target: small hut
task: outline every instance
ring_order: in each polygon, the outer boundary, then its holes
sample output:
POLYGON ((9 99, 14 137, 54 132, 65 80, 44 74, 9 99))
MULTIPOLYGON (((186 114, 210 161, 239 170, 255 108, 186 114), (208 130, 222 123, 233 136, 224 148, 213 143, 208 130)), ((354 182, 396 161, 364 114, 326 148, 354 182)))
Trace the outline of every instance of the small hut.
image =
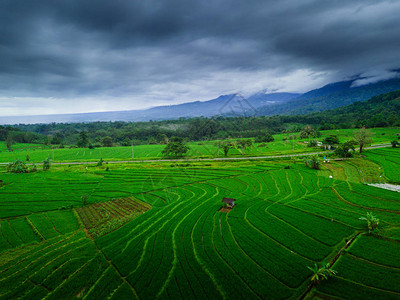
POLYGON ((228 198, 224 197, 222 200, 223 203, 227 203, 228 207, 229 208, 233 208, 235 204, 235 199, 233 198, 228 198))

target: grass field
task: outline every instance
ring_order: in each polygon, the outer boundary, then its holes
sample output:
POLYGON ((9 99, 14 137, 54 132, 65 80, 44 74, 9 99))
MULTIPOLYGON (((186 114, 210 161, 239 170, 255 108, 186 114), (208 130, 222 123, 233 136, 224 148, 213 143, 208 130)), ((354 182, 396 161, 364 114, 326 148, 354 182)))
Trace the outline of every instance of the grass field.
MULTIPOLYGON (((162 159, 162 151, 166 145, 138 145, 133 147, 117 147, 88 149, 86 148, 45 149, 44 145, 18 144, 13 146, 14 151, 10 152, 7 151, 4 142, 0 142, 0 162, 10 162, 18 159, 25 160, 28 154, 30 160, 37 163, 49 158, 54 161, 97 161, 101 159, 108 160, 132 160, 155 159, 162 159)), ((296 140, 292 141, 287 139, 294 134, 279 134, 274 136, 275 141, 263 146, 256 144, 242 153, 240 149, 231 149, 228 157, 255 156, 268 156, 320 151, 318 147, 310 148, 304 142, 308 140, 296 140)), ((200 158, 223 157, 223 151, 217 147, 217 141, 188 142, 190 149, 186 156, 189 158, 200 158)), ((373 134, 373 144, 390 143, 391 140, 397 139, 396 133, 400 132, 400 128, 375 128, 370 130, 373 134)), ((342 129, 338 130, 321 131, 322 135, 318 140, 322 140, 325 137, 332 134, 339 137, 341 142, 350 140, 357 129, 342 129)))
POLYGON ((107 172, 105 167, 66 166, 53 166, 50 171, 27 174, 10 174, 1 169, 0 178, 4 182, 0 189, 0 299, 20 298, 24 299, 59 298, 107 299, 234 299, 299 298, 307 291, 312 273, 307 267, 331 261, 348 240, 360 233, 350 247, 343 252, 333 266, 338 273, 337 277, 324 281, 309 293, 308 297, 332 298, 399 299, 400 266, 398 260, 400 233, 400 193, 379 189, 362 183, 383 181, 382 172, 388 177, 387 169, 395 168, 397 161, 387 160, 379 170, 381 160, 378 156, 396 156, 397 149, 384 149, 383 153, 376 150, 365 152, 373 161, 360 158, 326 164, 318 171, 307 168, 301 163, 295 164, 281 161, 197 162, 184 168, 161 162, 136 165, 112 164, 107 172), (378 235, 366 235, 366 226, 360 217, 371 211, 381 219, 381 227, 378 235), (236 198, 236 206, 228 213, 220 211, 222 197, 236 198))

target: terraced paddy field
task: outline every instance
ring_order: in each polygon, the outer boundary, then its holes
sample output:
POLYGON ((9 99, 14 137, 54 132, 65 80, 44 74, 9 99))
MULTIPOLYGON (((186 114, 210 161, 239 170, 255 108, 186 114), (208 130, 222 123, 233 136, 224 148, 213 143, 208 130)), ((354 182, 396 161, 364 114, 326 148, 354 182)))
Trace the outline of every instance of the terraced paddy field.
POLYGON ((369 159, 379 164, 383 170, 383 174, 388 180, 388 181, 400 184, 400 148, 385 148, 383 149, 376 149, 368 151, 365 154, 369 159))
POLYGON ((133 165, 111 164, 108 171, 104 167, 66 166, 52 167, 50 171, 30 174, 9 174, 1 171, 0 205, 0 299, 69 299, 73 298, 94 299, 294 299, 303 298, 400 299, 400 267, 398 254, 400 250, 400 193, 368 186, 363 182, 381 180, 379 166, 371 161, 358 159, 324 165, 320 172, 306 168, 302 163, 290 164, 280 161, 256 161, 197 163, 183 168, 166 163, 133 165), (331 262, 338 275, 309 289, 312 272, 306 267, 331 262), (368 212, 372 212, 382 220, 379 231, 369 235, 361 217, 368 212), (227 213, 220 211, 223 197, 236 198, 235 207, 227 213), (344 247, 351 238, 355 238, 349 247, 344 247))

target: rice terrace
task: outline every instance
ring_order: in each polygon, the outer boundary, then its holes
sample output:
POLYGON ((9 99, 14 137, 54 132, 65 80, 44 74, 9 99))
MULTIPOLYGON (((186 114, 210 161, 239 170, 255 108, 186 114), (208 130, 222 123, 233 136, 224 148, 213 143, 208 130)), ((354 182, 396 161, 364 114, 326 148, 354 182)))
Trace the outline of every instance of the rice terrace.
POLYGON ((340 161, 333 161, 316 170, 306 167, 301 159, 212 162, 198 162, 182 165, 162 162, 105 165, 100 166, 68 165, 53 166, 49 171, 21 174, 1 173, 0 202, 1 219, 0 252, 0 298, 51 299, 79 298, 86 299, 230 299, 303 298, 400 299, 400 267, 398 254, 400 250, 400 193, 369 186, 364 183, 389 181, 399 182, 400 155, 398 148, 382 148, 366 151, 366 157, 340 161), (315 284, 311 281, 314 267, 320 268, 326 264, 336 272, 335 276, 315 284), (366 222, 360 219, 371 212, 380 219, 380 229, 369 234, 366 222), (236 204, 229 211, 220 211, 223 197, 234 199, 236 204))
POLYGON ((400 300, 400 0, 320 1, 316 0, 252 1, 229 0, 207 1, 148 0, 144 1, 0 0, 0 300, 71 300, 266 300, 400 300))

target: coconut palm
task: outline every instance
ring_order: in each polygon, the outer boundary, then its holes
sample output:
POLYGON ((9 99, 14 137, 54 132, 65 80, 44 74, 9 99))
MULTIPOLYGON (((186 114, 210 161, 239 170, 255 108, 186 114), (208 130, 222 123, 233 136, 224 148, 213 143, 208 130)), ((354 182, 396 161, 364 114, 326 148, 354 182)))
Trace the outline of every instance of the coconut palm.
POLYGON ((320 267, 319 268, 317 264, 314 265, 314 267, 306 267, 309 269, 313 272, 313 276, 311 277, 311 281, 315 284, 317 284, 324 279, 328 279, 328 278, 337 274, 337 272, 330 267, 328 262, 326 264, 320 267))
POLYGON ((378 218, 371 213, 373 212, 367 212, 366 217, 360 217, 359 219, 367 222, 367 226, 369 231, 369 233, 378 227, 380 221, 379 218, 378 218))

